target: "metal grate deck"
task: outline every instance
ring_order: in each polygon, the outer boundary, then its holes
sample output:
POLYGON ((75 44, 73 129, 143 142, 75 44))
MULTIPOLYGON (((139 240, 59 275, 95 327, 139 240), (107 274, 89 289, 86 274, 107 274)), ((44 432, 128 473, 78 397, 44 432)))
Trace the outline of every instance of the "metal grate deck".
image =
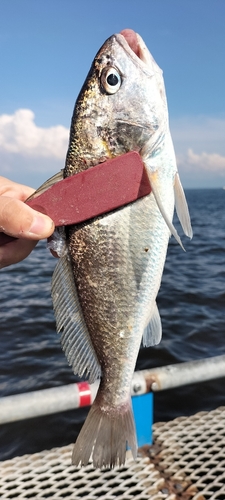
POLYGON ((176 500, 180 499, 189 500, 225 500, 225 406, 213 411, 199 413, 191 417, 182 417, 166 423, 158 423, 153 425, 154 445, 143 447, 136 463, 129 456, 125 467, 101 471, 93 469, 91 465, 81 469, 76 468, 71 465, 71 459, 72 445, 38 453, 15 458, 11 460, 0 462, 0 499, 35 499, 40 500, 48 498, 59 499, 69 498, 73 500, 87 499, 92 500, 113 500, 128 500, 132 499, 141 500, 176 500))

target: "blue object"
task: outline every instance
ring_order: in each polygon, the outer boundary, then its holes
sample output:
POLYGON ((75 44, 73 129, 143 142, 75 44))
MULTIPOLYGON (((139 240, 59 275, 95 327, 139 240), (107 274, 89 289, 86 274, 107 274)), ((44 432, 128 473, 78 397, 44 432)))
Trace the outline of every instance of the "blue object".
POLYGON ((141 395, 132 397, 132 403, 135 421, 137 437, 138 447, 148 444, 152 444, 152 436, 153 414, 153 393, 148 393, 141 395))

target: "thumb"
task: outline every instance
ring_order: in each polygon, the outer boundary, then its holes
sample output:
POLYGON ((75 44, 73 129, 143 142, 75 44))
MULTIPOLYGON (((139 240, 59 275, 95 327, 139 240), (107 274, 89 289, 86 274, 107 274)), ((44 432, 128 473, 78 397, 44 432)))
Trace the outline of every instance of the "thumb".
POLYGON ((20 200, 5 196, 0 196, 0 230, 9 235, 19 238, 24 238, 37 240, 47 238, 54 232, 54 223, 49 217, 34 210, 20 200))

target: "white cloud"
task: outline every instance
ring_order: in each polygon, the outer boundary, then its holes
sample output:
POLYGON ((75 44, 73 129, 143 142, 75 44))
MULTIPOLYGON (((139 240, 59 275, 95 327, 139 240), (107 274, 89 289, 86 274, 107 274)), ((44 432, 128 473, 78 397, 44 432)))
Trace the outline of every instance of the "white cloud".
POLYGON ((68 144, 69 130, 63 126, 59 125, 47 128, 42 128, 37 126, 34 121, 35 117, 33 112, 28 109, 19 109, 12 115, 7 115, 5 114, 0 116, 0 152, 5 153, 18 154, 32 158, 47 158, 64 159, 65 157, 68 144))
POLYGON ((180 173, 185 185, 192 187, 216 187, 224 184, 225 170, 225 119, 205 116, 192 116, 188 117, 182 117, 171 120, 171 131, 176 153, 177 161, 180 173))
POLYGON ((225 173, 225 156, 220 155, 216 153, 212 154, 208 154, 204 152, 200 154, 195 154, 192 149, 189 149, 187 155, 187 162, 190 164, 198 166, 202 169, 205 170, 215 171, 223 173, 225 173))
POLYGON ((210 171, 214 173, 225 175, 225 156, 214 153, 210 154, 205 152, 201 152, 200 154, 195 153, 190 147, 187 152, 183 154, 177 155, 177 162, 178 166, 190 168, 192 167, 196 169, 197 168, 203 171, 210 171))
MULTIPOLYGON (((37 187, 49 177, 64 167, 70 130, 60 125, 45 128, 36 126, 34 112, 28 109, 20 109, 11 115, 0 115, 0 174, 18 182, 28 183, 37 187)), ((172 119, 170 124, 179 170, 185 187, 216 187, 224 184, 225 170, 225 118, 216 118, 204 116, 191 116, 172 119)))

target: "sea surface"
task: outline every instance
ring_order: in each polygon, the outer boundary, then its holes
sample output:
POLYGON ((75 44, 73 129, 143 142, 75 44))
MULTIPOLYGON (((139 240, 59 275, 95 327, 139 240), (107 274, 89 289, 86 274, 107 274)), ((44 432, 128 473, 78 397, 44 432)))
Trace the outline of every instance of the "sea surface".
MULTIPOLYGON (((160 344, 153 348, 141 348, 137 363, 138 370, 225 354, 225 189, 186 190, 192 221, 194 236, 191 241, 183 235, 182 240, 187 252, 184 252, 172 237, 169 244, 168 253, 161 286, 157 301, 162 321, 163 331, 163 338, 160 344)), ((51 277, 56 261, 46 248, 46 242, 40 242, 30 256, 24 261, 0 271, 0 397, 68 384, 77 380, 67 362, 61 349, 59 337, 55 330, 55 323, 51 300, 50 287, 51 277)), ((0 460, 4 460, 12 457, 74 442, 87 412, 87 408, 57 414, 4 425, 0 426, 0 460)), ((183 415, 188 415, 204 410, 209 410, 225 404, 225 377, 212 381, 185 386, 180 388, 156 393, 154 399, 154 421, 165 421, 183 415)), ((181 236, 182 232, 175 218, 175 223, 181 236)))

